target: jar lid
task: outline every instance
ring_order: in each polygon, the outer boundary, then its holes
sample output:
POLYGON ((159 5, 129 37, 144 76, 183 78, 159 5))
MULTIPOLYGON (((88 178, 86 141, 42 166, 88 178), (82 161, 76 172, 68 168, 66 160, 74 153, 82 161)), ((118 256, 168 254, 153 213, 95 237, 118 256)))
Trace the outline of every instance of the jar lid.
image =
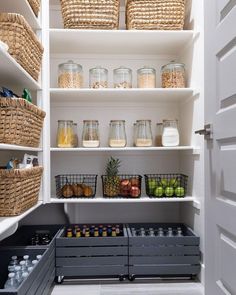
POLYGON ((75 63, 71 60, 68 60, 67 62, 60 64, 59 63, 59 68, 63 70, 67 70, 82 71, 82 66, 79 64, 75 63))
POLYGON ((155 125, 159 126, 163 125, 163 123, 158 123, 155 125))
POLYGON ((171 61, 171 62, 167 64, 162 66, 161 69, 161 70, 168 69, 178 68, 179 67, 185 69, 185 64, 181 63, 176 63, 175 61, 171 61))
POLYGON ((125 120, 110 120, 111 123, 116 122, 124 122, 125 124, 125 120))
POLYGON ((142 119, 140 120, 136 120, 137 124, 139 122, 151 122, 151 120, 147 119, 149 120, 142 119))
POLYGON ((156 71, 154 68, 148 66, 144 66, 144 67, 137 70, 138 73, 148 74, 149 73, 154 73, 155 75, 156 71))
POLYGON ((88 71, 91 73, 95 73, 93 72, 97 73, 96 72, 102 73, 106 73, 109 71, 107 69, 100 66, 96 66, 95 68, 92 68, 88 71))
POLYGON ((84 123, 98 123, 98 120, 83 120, 84 123))
POLYGON ((73 120, 58 120, 58 122, 62 122, 73 123, 73 120))
POLYGON ((133 71, 129 68, 127 68, 123 66, 120 66, 120 67, 113 70, 114 73, 130 73, 133 71))

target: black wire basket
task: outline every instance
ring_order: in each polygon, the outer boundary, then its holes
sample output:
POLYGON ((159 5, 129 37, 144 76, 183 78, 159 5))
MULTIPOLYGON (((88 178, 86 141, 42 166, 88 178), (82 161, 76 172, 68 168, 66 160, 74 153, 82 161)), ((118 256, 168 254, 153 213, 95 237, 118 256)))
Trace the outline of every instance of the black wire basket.
POLYGON ((94 198, 96 194, 97 179, 97 175, 93 174, 66 174, 64 175, 59 175, 55 176, 56 184, 56 196, 59 198, 94 198))

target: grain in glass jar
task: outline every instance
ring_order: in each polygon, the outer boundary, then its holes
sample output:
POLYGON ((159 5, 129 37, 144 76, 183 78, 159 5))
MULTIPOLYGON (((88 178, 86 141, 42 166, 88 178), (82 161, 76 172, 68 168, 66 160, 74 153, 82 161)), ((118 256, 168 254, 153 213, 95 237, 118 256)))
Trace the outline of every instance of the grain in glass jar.
POLYGON ((75 123, 73 123, 73 138, 72 143, 73 147, 78 147, 78 131, 77 124, 75 123))
POLYGON ((155 88, 156 86, 156 70, 150 67, 145 66, 137 71, 138 84, 138 88, 155 88))
POLYGON ((151 126, 151 120, 137 120, 137 126, 135 144, 136 147, 148 147, 152 146, 153 139, 152 135, 151 126))
POLYGON ((82 142, 82 146, 86 148, 94 148, 99 147, 100 143, 99 134, 99 124, 97 120, 84 120, 83 123, 83 127, 82 142))
POLYGON ((178 124, 177 120, 163 120, 163 128, 162 141, 162 145, 165 147, 171 147, 178 146, 179 144, 179 137, 178 124))
POLYGON ((156 127, 157 131, 156 134, 155 144, 157 147, 161 147, 162 145, 162 139, 163 127, 163 123, 157 123, 156 127))
POLYGON ((61 88, 82 88, 83 86, 83 75, 82 66, 76 63, 75 63, 71 60, 70 60, 67 62, 59 65, 58 82, 58 87, 61 88))
POLYGON ((90 88, 96 89, 103 88, 108 88, 108 70, 99 66, 100 67, 96 67, 89 70, 90 88))
POLYGON ((165 65, 161 68, 162 84, 162 88, 185 88, 186 86, 185 69, 185 65, 181 63, 175 63, 173 60, 172 62, 166 65, 165 65))
POLYGON ((58 121, 57 140, 57 147, 62 148, 72 148, 73 146, 73 121, 69 120, 60 120, 58 121))
POLYGON ((114 84, 114 88, 132 88, 132 70, 128 68, 122 67, 118 67, 120 68, 114 69, 113 74, 114 84))
POLYGON ((119 148, 125 147, 127 142, 125 128, 125 121, 123 120, 111 120, 110 123, 109 141, 109 145, 110 147, 119 148))

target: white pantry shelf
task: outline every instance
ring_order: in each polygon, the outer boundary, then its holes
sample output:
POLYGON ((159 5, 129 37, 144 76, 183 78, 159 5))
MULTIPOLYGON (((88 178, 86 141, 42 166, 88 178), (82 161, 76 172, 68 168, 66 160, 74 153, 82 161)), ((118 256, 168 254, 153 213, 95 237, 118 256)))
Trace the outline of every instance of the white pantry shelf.
POLYGON ((90 89, 86 88, 82 89, 69 89, 51 88, 50 91, 51 103, 57 103, 94 102, 145 102, 182 102, 191 97, 192 97, 197 93, 191 88, 167 89, 160 88, 150 89, 141 89, 137 88, 127 89, 116 89, 112 88, 104 89, 90 89))
POLYGON ((16 0, 10 0, 6 1, 0 1, 0 11, 2 12, 6 12, 17 13, 23 15, 26 20, 32 28, 36 30, 41 28, 39 20, 34 13, 28 1, 26 0, 20 0, 22 1, 16 0))
POLYGON ((139 30, 88 30, 66 29, 50 29, 50 50, 52 54, 119 54, 117 55, 125 54, 130 54, 161 55, 159 54, 168 55, 178 55, 183 48, 191 41, 194 39, 195 32, 191 30, 175 31, 161 31, 139 30))
POLYGON ((0 70, 1 68, 0 75, 0 85, 4 85, 4 86, 8 87, 8 85, 21 88, 25 87, 31 90, 37 90, 41 89, 41 88, 38 82, 33 79, 16 61, 9 53, 1 48, 0 49, 0 70))
POLYGON ((38 148, 23 146, 16 145, 6 144, 0 143, 0 151, 3 150, 9 150, 24 151, 30 151, 41 152, 42 150, 42 148, 38 148))

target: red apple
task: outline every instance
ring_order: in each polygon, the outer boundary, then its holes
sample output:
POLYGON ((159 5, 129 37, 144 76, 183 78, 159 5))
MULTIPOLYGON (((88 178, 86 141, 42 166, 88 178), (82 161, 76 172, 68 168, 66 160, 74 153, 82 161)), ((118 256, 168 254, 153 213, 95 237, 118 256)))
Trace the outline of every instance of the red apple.
POLYGON ((131 186, 135 186, 139 187, 140 182, 139 184, 139 178, 131 178, 130 180, 131 186))
POLYGON ((136 186, 132 186, 130 190, 130 193, 131 197, 139 197, 141 192, 140 193, 140 189, 136 186))

